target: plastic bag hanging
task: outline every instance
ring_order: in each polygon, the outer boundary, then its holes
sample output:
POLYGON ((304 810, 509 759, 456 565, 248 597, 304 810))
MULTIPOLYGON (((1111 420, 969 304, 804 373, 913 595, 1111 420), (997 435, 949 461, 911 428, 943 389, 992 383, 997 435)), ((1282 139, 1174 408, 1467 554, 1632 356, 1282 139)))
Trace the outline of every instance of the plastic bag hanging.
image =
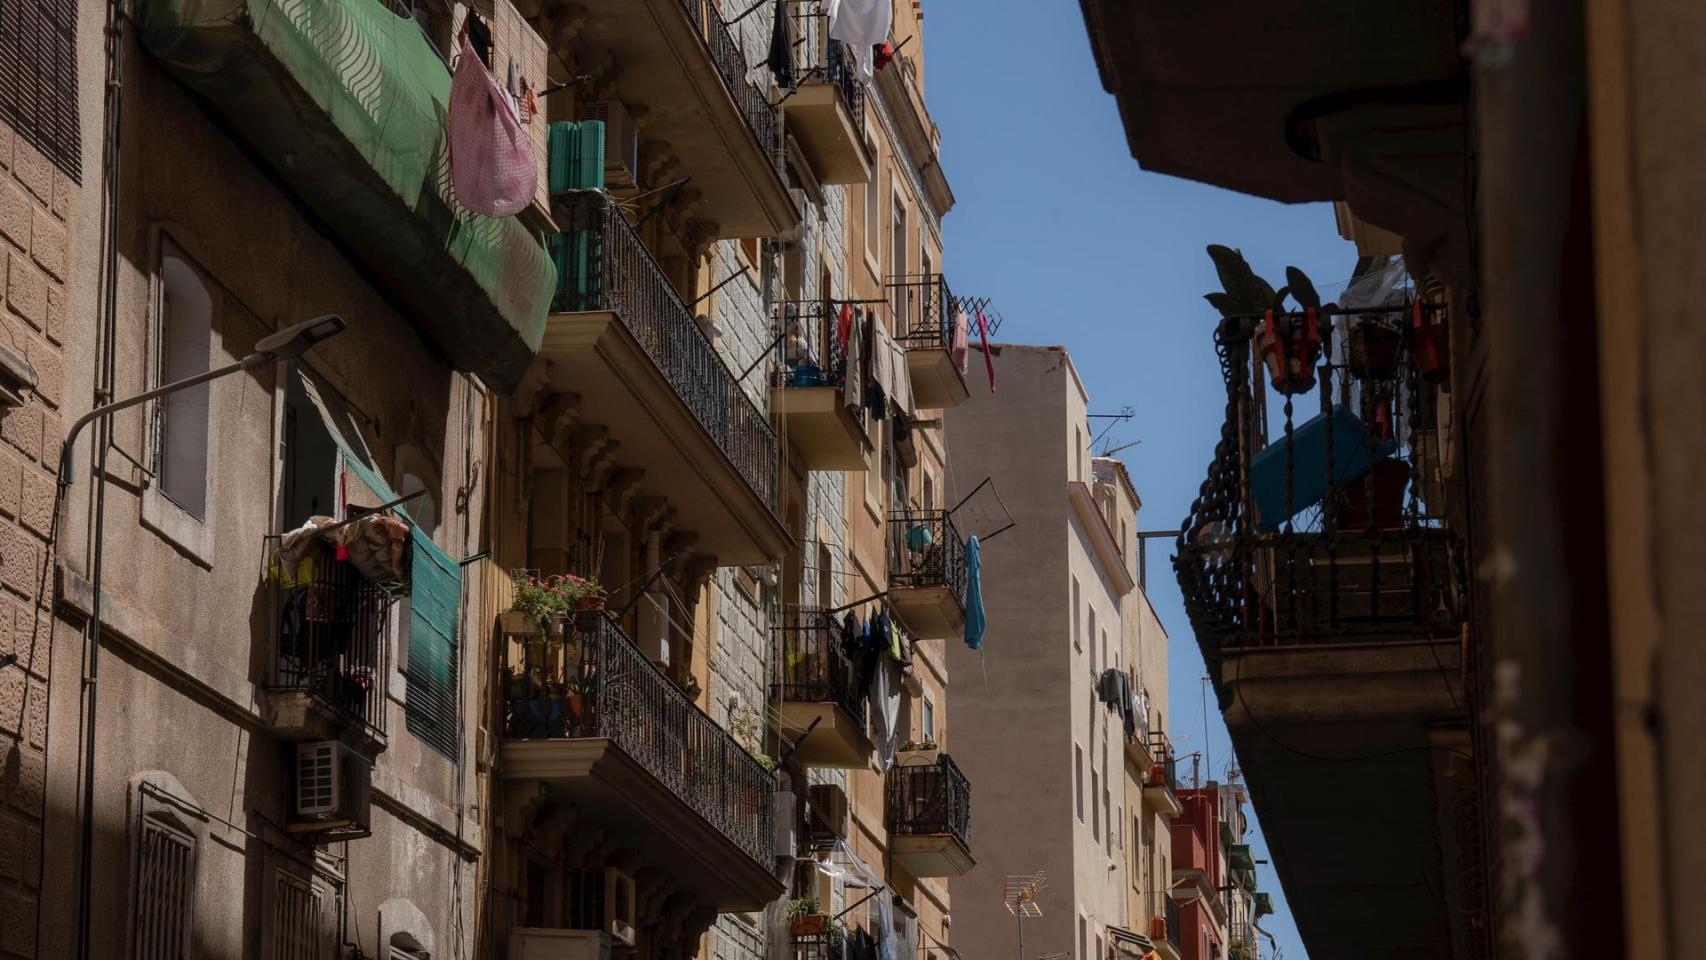
POLYGON ((458 201, 472 213, 494 218, 513 216, 526 208, 534 197, 537 173, 531 143, 510 99, 475 52, 464 31, 452 83, 447 122, 453 187, 458 201))

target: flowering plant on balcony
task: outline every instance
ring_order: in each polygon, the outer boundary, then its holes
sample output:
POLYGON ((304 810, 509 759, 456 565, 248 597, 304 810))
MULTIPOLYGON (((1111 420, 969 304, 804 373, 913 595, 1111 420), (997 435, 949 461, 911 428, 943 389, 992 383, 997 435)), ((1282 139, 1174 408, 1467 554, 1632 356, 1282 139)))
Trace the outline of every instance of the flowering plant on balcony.
POLYGON ((552 626, 568 614, 577 611, 595 611, 603 608, 606 596, 605 591, 595 578, 584 578, 569 573, 542 578, 535 576, 518 576, 515 581, 515 592, 511 607, 511 611, 524 615, 532 626, 536 626, 539 633, 550 633, 552 626))
POLYGON ((897 748, 895 761, 898 766, 924 766, 936 763, 939 756, 939 745, 933 738, 927 738, 917 741, 909 739, 897 748))

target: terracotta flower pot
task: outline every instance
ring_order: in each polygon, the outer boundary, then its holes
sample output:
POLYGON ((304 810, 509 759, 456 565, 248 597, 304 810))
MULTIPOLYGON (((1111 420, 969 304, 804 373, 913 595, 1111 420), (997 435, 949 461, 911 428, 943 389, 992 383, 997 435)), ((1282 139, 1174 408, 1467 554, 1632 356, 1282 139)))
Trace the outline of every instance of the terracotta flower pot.
POLYGON ((1365 320, 1351 328, 1348 337, 1348 364, 1351 374, 1362 379, 1388 379, 1395 375, 1402 337, 1398 331, 1373 320, 1365 320))
POLYGON ((826 934, 829 929, 829 918, 827 914, 818 913, 797 916, 790 918, 790 932, 794 937, 817 936, 826 934))
POLYGON ((1312 388, 1316 381, 1315 368, 1320 357, 1321 347, 1315 310, 1308 310, 1301 314, 1278 314, 1271 310, 1265 313, 1256 335, 1257 347, 1265 363, 1270 381, 1277 391, 1286 395, 1302 393, 1312 388))

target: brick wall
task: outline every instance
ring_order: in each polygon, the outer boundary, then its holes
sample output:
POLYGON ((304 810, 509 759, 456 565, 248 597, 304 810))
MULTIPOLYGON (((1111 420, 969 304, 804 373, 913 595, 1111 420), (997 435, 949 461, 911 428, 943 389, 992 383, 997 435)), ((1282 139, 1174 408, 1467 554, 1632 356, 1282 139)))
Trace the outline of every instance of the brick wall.
POLYGON ((0 251, 5 307, 0 320, 0 342, 34 367, 39 381, 23 406, 0 413, 0 656, 16 654, 18 663, 0 669, 0 958, 35 957, 36 903, 46 772, 47 686, 51 616, 37 605, 44 602, 44 565, 54 506, 54 471, 62 432, 64 318, 69 254, 69 212, 75 184, 13 130, 0 123, 0 251))

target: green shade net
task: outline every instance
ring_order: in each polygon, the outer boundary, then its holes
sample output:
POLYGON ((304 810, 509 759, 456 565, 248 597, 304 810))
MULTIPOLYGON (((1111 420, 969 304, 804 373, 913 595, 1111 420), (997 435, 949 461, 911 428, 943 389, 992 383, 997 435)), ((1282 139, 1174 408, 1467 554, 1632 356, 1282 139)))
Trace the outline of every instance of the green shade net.
POLYGON ((397 16, 377 0, 137 0, 136 12, 144 44, 230 123, 301 198, 411 311, 411 319, 462 368, 477 373, 500 390, 512 389, 538 350, 557 274, 540 238, 514 218, 484 219, 461 208, 452 195, 445 121, 451 78, 449 69, 414 20, 397 16))

